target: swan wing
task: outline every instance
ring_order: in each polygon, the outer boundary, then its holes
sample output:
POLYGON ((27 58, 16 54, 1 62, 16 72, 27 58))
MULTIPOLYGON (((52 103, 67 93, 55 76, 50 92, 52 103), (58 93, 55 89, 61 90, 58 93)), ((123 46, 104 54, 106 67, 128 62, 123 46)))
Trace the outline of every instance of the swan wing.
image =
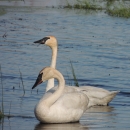
POLYGON ((46 122, 53 123, 59 123, 72 122, 79 121, 79 120, 88 107, 88 103, 89 101, 87 95, 83 94, 85 93, 78 92, 75 92, 71 93, 65 93, 58 98, 52 106, 50 106, 49 110, 46 117, 46 122))
POLYGON ((67 110, 68 109, 74 109, 72 110, 76 109, 80 109, 84 111, 88 108, 87 107, 89 101, 87 95, 83 93, 79 92, 75 92, 71 93, 66 93, 61 96, 57 101, 56 104, 57 104, 63 107, 67 110))
MULTIPOLYGON (((117 94, 118 93, 120 92, 118 91, 109 91, 102 88, 99 88, 91 86, 80 86, 82 87, 69 86, 65 85, 67 86, 64 89, 64 93, 61 95, 65 96, 66 93, 66 95, 70 94, 71 95, 70 97, 68 96, 69 97, 68 101, 66 105, 70 106, 68 105, 70 104, 72 104, 70 103, 74 101, 70 101, 74 99, 78 100, 77 99, 79 98, 71 98, 72 94, 83 93, 89 98, 88 108, 89 107, 97 105, 108 105, 108 103, 112 101, 112 100, 117 94), (70 98, 71 100, 69 100, 70 98)), ((56 86, 54 87, 47 92, 52 93, 57 90, 58 86, 56 86)), ((64 98, 64 100, 66 99, 68 98, 64 98)))

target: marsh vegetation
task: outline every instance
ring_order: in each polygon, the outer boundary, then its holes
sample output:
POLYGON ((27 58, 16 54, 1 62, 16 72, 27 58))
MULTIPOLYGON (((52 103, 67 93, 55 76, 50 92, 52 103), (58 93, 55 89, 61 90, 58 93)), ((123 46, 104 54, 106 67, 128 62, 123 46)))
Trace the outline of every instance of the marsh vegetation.
POLYGON ((130 5, 125 4, 124 2, 122 3, 123 2, 118 2, 118 4, 117 5, 113 5, 113 9, 111 6, 111 5, 107 7, 107 13, 110 15, 120 17, 124 17, 129 18, 130 16, 130 5))
MULTIPOLYGON (((130 18, 130 1, 128 0, 67 0, 63 1, 65 0, 59 1, 61 0, 57 1, 59 0, 55 1, 52 0, 48 1, 44 1, 42 6, 44 7, 55 8, 53 7, 60 8, 77 9, 91 11, 103 11, 109 15, 113 16, 118 17, 130 18)), ((14 3, 14 6, 21 2, 24 6, 28 6, 28 1, 24 0, 10 0, 7 2, 12 3, 14 3)), ((0 14, 1 15, 2 15, 6 13, 6 11, 1 5, 0 14)), ((41 6, 40 1, 37 1, 36 4, 41 6)), ((32 7, 35 2, 33 1, 31 1, 31 5, 32 7)))
POLYGON ((74 4, 73 5, 68 2, 70 1, 67 1, 67 6, 64 7, 67 8, 82 9, 91 10, 93 10, 97 11, 101 10, 105 10, 105 12, 112 16, 123 17, 129 18, 130 16, 130 3, 128 1, 122 0, 107 0, 103 1, 99 0, 76 0, 78 1, 74 4))

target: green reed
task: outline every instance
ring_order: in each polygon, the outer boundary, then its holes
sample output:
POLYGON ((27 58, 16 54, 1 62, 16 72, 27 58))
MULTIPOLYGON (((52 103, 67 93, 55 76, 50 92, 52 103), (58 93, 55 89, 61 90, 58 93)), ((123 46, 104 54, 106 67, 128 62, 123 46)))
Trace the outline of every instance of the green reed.
POLYGON ((75 85, 75 86, 79 87, 78 81, 76 77, 76 76, 72 62, 70 61, 72 73, 75 85))

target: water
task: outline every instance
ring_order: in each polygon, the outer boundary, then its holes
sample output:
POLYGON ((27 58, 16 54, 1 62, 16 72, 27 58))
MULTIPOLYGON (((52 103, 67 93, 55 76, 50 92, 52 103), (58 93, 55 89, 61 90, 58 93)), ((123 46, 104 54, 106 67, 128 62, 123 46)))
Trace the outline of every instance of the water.
MULTIPOLYGON (((11 118, 4 118, 4 122, 1 121, 0 126, 2 130, 12 129, 13 130, 32 129, 36 130, 47 129, 71 129, 96 130, 94 129, 105 130, 110 129, 115 130, 130 129, 129 119, 130 121, 130 100, 129 102, 130 94, 130 57, 129 53, 130 47, 130 39, 129 35, 130 19, 113 17, 109 16, 103 12, 97 12, 78 10, 47 8, 32 6, 21 7, 13 6, 4 7, 5 14, 0 16, 0 60, 2 75, 2 81, 4 89, 4 110, 7 116, 10 112, 11 118), (35 45, 33 42, 48 35, 53 35, 57 37, 59 45, 57 64, 57 68, 64 76, 66 80, 66 84, 73 84, 72 75, 70 65, 70 60, 72 61, 75 71, 77 77, 80 85, 92 85, 109 90, 119 90, 121 91, 108 106, 100 107, 93 107, 87 110, 78 123, 66 124, 52 124, 48 125, 42 124, 41 126, 33 114, 34 106, 45 92, 46 82, 40 85, 32 91, 31 89, 40 70, 44 67, 50 65, 51 51, 49 47, 42 45, 35 45), (25 94, 24 96, 22 81, 25 88, 25 94), (20 77, 20 71, 22 74, 22 80, 20 77)), ((0 95, 1 97, 1 87, 0 88, 0 95)))

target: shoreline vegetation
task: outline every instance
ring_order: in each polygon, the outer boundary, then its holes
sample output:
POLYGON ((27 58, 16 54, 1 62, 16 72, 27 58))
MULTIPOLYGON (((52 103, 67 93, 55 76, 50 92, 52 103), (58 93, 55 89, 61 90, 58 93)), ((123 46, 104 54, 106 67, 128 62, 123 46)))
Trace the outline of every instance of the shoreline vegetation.
MULTIPOLYGON (((89 10, 92 11, 106 11, 104 12, 111 16, 117 17, 130 18, 130 1, 128 0, 66 0, 66 5, 62 6, 59 5, 58 7, 55 8, 61 8, 72 9, 89 10)), ((3 8, 1 8, 0 11, 0 15, 2 15, 6 13, 6 10, 3 8)), ((26 6, 26 0, 22 0, 24 3, 26 6)), ((56 7, 53 6, 51 7, 54 8, 56 7)), ((44 6, 47 7, 49 6, 44 6)), ((17 0, 19 1, 21 0, 17 0)))
POLYGON ((101 0, 76 0, 78 1, 74 4, 73 5, 68 2, 68 0, 65 1, 67 1, 67 5, 65 6, 64 7, 64 8, 75 9, 80 9, 89 10, 100 11, 104 10, 108 15, 119 17, 130 18, 130 0, 129 3, 125 0, 103 0, 105 1, 101 0))

